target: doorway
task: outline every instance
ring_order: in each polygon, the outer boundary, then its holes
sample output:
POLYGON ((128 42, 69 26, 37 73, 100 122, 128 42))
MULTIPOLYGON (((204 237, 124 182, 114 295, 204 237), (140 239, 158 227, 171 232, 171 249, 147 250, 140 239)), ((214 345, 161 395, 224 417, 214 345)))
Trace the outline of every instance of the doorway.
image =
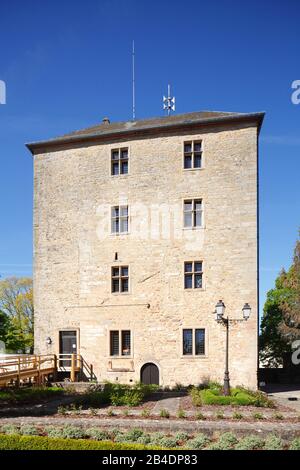
POLYGON ((154 384, 159 385, 159 370, 157 366, 155 364, 151 363, 145 363, 141 369, 141 381, 142 383, 147 385, 154 384))
POLYGON ((75 330, 68 330, 64 331, 60 331, 59 334, 59 355, 63 355, 59 362, 60 362, 60 367, 71 367, 71 354, 76 354, 77 352, 77 331, 75 330))

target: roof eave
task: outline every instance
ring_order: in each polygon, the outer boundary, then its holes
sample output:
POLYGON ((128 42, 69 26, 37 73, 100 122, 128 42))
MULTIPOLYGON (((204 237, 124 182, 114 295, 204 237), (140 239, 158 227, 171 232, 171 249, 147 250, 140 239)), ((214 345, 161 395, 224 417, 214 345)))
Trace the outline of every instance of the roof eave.
POLYGON ((34 154, 46 147, 55 147, 72 144, 72 143, 93 141, 126 135, 141 134, 157 130, 169 130, 177 128, 185 128, 199 126, 206 126, 212 124, 218 124, 234 122, 243 122, 252 121, 256 122, 259 134, 265 114, 265 112, 255 112, 257 113, 252 113, 215 117, 178 123, 167 123, 163 125, 151 125, 138 129, 125 129, 108 132, 110 131, 100 134, 96 132, 89 134, 77 134, 64 138, 64 137, 43 141, 27 143, 25 145, 33 155, 34 154))

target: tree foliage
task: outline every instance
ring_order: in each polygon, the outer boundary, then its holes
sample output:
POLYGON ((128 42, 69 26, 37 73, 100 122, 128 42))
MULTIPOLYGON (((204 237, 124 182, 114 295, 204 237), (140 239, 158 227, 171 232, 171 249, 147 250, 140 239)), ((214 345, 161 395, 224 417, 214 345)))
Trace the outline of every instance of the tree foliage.
POLYGON ((12 277, 0 281, 0 339, 5 343, 7 351, 16 352, 32 352, 33 348, 33 311, 33 291, 31 278, 22 278, 12 277))
POLYGON ((275 288, 269 291, 267 295, 261 327, 260 348, 260 357, 267 366, 271 367, 283 364, 284 358, 292 353, 292 344, 295 340, 300 338, 300 240, 298 240, 295 247, 293 262, 288 271, 282 270, 275 282, 275 288))

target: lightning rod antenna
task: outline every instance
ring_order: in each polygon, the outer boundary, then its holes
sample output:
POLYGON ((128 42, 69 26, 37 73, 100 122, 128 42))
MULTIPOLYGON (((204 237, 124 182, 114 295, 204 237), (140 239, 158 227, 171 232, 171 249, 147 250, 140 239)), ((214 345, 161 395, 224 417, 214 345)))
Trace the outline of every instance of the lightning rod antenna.
POLYGON ((134 121, 135 119, 135 79, 135 44, 133 39, 132 46, 132 115, 134 121))

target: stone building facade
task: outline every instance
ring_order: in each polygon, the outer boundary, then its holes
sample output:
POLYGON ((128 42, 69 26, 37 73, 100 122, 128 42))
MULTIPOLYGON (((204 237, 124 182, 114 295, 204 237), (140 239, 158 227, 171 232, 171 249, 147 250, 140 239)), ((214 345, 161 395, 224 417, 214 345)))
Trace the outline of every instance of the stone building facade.
POLYGON ((248 301, 252 309, 249 320, 230 324, 229 362, 231 383, 257 388, 258 286, 258 136, 263 118, 263 113, 246 114, 211 112, 199 112, 161 118, 111 124, 106 118, 100 125, 47 141, 28 144, 34 158, 34 291, 35 313, 35 352, 39 354, 77 352, 93 369, 96 379, 132 383, 140 380, 172 386, 176 384, 197 384, 206 378, 223 381, 225 350, 225 327, 214 319, 215 306, 219 299, 223 299, 229 318, 242 319, 242 306, 248 301))

